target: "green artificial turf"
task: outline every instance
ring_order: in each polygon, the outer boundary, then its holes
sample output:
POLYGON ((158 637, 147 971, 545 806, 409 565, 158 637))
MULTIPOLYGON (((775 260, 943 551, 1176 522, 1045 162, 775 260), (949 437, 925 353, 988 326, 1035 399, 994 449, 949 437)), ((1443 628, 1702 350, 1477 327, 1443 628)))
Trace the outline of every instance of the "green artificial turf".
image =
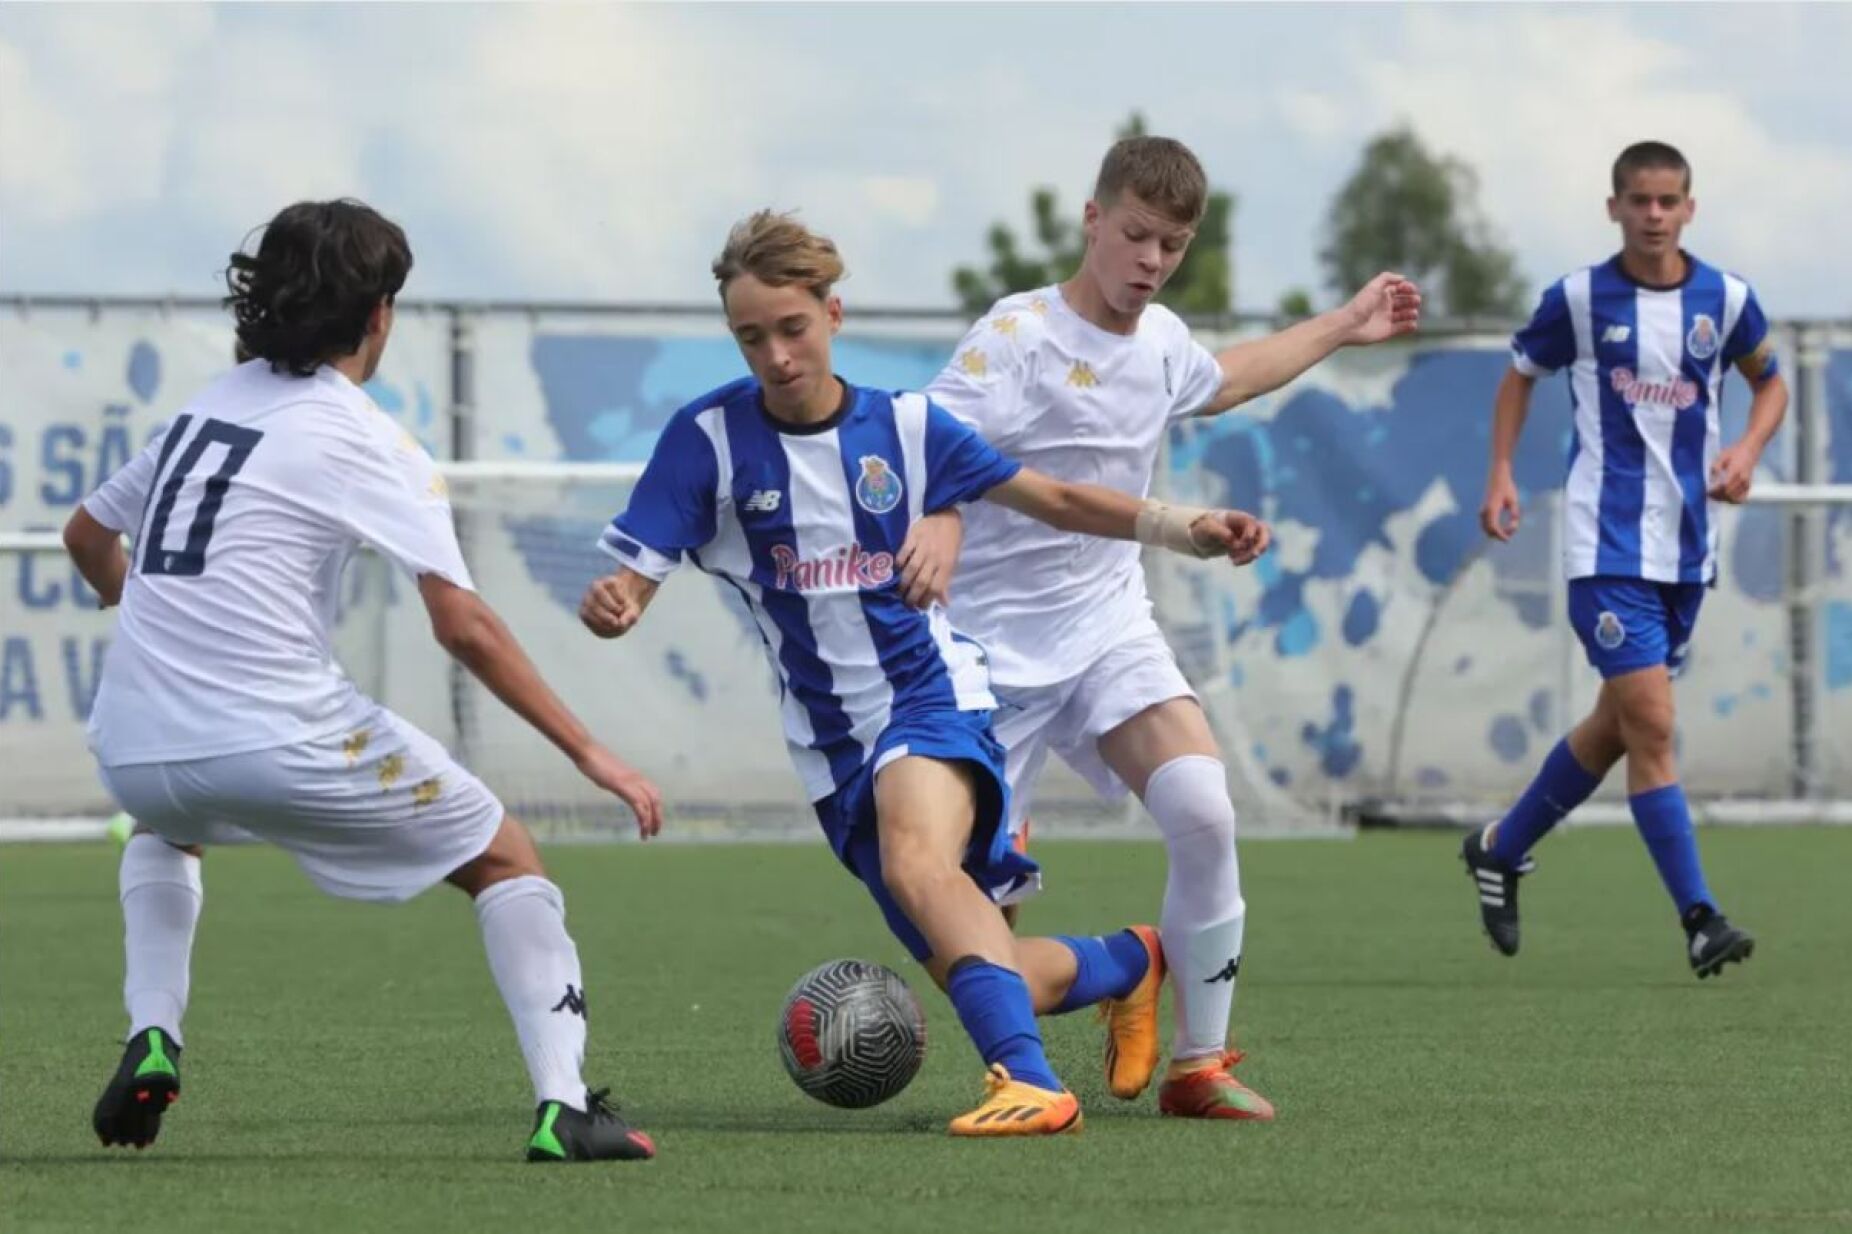
MULTIPOLYGON (((1852 910, 1842 889, 1852 868, 1852 830, 1707 831, 1701 837, 1714 889, 1762 945, 1751 962, 1701 984, 1688 973, 1674 916, 1635 837, 1617 828, 1551 838, 1524 889, 1525 949, 1514 961, 1493 954, 1478 930, 1473 894, 1450 835, 1373 835, 1349 842, 1255 842, 1241 853, 1250 918, 1235 1019, 1245 1078, 1279 1105, 1274 1125, 1186 1123, 1157 1117, 1154 1100, 1115 1102, 1099 1076, 1099 1026, 1086 1013, 1043 1022, 1052 1058, 1087 1111, 1082 1135, 1024 1142, 954 1142, 942 1125, 981 1096, 981 1067, 947 1004, 883 932, 877 913, 821 845, 567 847, 546 852, 581 953, 591 1011, 587 1079, 606 1084, 661 1149, 651 1163, 538 1168, 521 1163, 532 1098, 465 899, 443 888, 402 909, 349 905, 322 896, 275 850, 227 848, 209 855, 183 1063, 185 1094, 148 1152, 99 1147, 89 1110, 119 1056, 121 959, 114 848, 96 844, 0 848, 0 1229, 33 1230, 383 1230, 1052 1231, 1658 1231, 1852 1228, 1852 910), (782 1073, 773 1042, 778 1007, 797 974, 838 955, 879 959, 905 972, 927 1007, 931 1048, 919 1079, 885 1107, 850 1113, 812 1103, 782 1073)), ((1051 889, 1024 914, 1025 932, 1095 932, 1157 915, 1163 851, 1150 843, 1041 844, 1051 889)))

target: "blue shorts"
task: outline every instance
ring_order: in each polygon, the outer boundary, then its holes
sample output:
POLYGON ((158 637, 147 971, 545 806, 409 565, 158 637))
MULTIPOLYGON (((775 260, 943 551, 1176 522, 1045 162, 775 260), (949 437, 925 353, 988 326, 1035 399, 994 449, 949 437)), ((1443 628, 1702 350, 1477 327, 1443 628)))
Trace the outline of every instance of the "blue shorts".
POLYGON ((1706 588, 1701 583, 1663 583, 1629 577, 1597 576, 1574 579, 1569 582, 1569 619, 1591 663, 1605 679, 1664 664, 1674 675, 1683 667, 1706 588))
POLYGON ((838 858, 864 883, 883 913, 890 930, 919 962, 931 957, 930 946, 888 892, 882 874, 875 799, 876 772, 896 758, 911 755, 967 764, 974 768, 977 805, 976 818, 963 866, 975 883, 989 895, 1007 889, 1037 872, 1037 863, 1012 848, 1005 824, 1008 800, 1004 750, 991 732, 988 712, 967 712, 945 709, 897 720, 880 734, 872 756, 856 774, 833 794, 814 803, 817 818, 838 858))

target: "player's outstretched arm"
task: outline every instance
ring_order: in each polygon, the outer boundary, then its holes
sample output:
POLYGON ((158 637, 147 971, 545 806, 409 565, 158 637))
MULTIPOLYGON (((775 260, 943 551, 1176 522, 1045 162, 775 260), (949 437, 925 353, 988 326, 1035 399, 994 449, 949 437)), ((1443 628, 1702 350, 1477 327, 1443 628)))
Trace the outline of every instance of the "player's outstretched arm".
POLYGON ((1415 283, 1391 271, 1378 274, 1346 304, 1263 338, 1235 344, 1216 355, 1223 382, 1199 414, 1217 414, 1287 384, 1343 346, 1372 344, 1413 332, 1419 325, 1421 294, 1415 283))
POLYGON ((646 838, 659 833, 661 825, 661 796, 654 784, 597 742, 560 698, 548 686, 507 626, 480 596, 435 574, 424 574, 417 580, 438 642, 510 708, 557 746, 589 780, 624 800, 635 813, 640 835, 646 838))
POLYGON ((1508 367, 1495 396, 1491 459, 1485 495, 1480 512, 1481 527, 1486 535, 1502 542, 1510 540, 1518 528, 1521 514, 1519 493, 1514 479, 1513 458, 1527 415, 1535 379, 1513 368, 1508 367))
POLYGON ((609 639, 621 637, 638 623, 661 584, 628 567, 622 567, 613 573, 595 580, 590 586, 582 600, 580 611, 581 622, 597 637, 609 639))
POLYGON ((63 542, 75 566, 86 582, 98 594, 102 608, 112 607, 120 602, 122 589, 129 569, 129 560, 122 546, 120 532, 105 525, 80 505, 68 521, 63 532, 63 542))
POLYGON ((987 490, 984 497, 1058 529, 1106 538, 1137 541, 1198 558, 1227 557, 1236 565, 1247 565, 1264 553, 1272 540, 1269 526, 1259 518, 1241 511, 1170 505, 1099 486, 1065 483, 1023 467, 1010 479, 987 490))

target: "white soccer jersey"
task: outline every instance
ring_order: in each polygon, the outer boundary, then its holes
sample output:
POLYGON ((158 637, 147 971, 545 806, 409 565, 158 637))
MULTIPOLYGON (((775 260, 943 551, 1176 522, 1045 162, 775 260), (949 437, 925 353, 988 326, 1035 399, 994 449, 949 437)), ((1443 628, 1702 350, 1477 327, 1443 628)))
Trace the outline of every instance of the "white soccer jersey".
MULTIPOLYGON (((1174 420, 1201 411, 1223 380, 1214 355, 1191 338, 1187 326, 1166 307, 1150 305, 1131 336, 1105 332, 1077 315, 1054 286, 1001 299, 970 331, 926 393, 1006 455, 1030 468, 1066 481, 1097 484, 1140 496, 1147 494, 1164 434, 1174 420)), ((1073 677, 1095 661, 1120 633, 1135 628, 1150 611, 1137 545, 1060 531, 988 502, 964 511, 966 533, 950 605, 954 625, 979 641, 990 655, 993 679, 1002 688, 1043 685, 1073 677)))
POLYGON ((331 639, 342 569, 362 541, 381 549, 413 575, 434 574, 474 590, 457 542, 444 483, 429 455, 344 376, 325 365, 310 379, 274 374, 264 361, 251 361, 212 383, 156 434, 147 448, 85 500, 84 506, 102 525, 131 535, 131 570, 89 724, 91 747, 105 766, 185 760, 260 750, 312 739, 366 719, 371 707, 334 660, 331 639))

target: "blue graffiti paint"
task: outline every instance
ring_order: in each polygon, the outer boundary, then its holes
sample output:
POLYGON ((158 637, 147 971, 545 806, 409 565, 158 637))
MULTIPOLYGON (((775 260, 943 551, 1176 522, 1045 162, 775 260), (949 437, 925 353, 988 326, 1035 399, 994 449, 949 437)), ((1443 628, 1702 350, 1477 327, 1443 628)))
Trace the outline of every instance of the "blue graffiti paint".
POLYGON ((698 702, 705 702, 708 695, 708 689, 705 677, 698 671, 694 669, 685 655, 679 650, 670 649, 666 654, 665 661, 667 669, 671 677, 683 683, 693 698, 698 702))
POLYGON ((1362 758, 1362 747, 1354 737, 1354 696, 1350 685, 1339 685, 1332 692, 1332 717, 1324 726, 1308 721, 1301 728, 1301 739, 1319 753, 1321 769, 1328 778, 1343 779, 1356 769, 1362 758))
POLYGON ((1760 603, 1769 604, 1781 602, 1785 593, 1786 527, 1787 517, 1782 511, 1772 507, 1751 505, 1741 511, 1731 548, 1730 561, 1731 579, 1746 597, 1760 603))
POLYGON ((1528 701, 1527 710, 1531 725, 1540 733, 1549 733, 1552 729, 1553 700, 1548 690, 1538 689, 1532 693, 1528 701))
POLYGON ((363 389, 381 410, 395 417, 406 407, 406 400, 402 391, 383 377, 376 375, 365 383, 363 389))
POLYGON ((1374 594, 1366 589, 1360 589, 1353 596, 1346 610, 1342 624, 1342 632, 1345 642, 1352 647, 1360 646, 1374 637, 1379 627, 1381 608, 1374 594))
POLYGON ((1308 609, 1302 607, 1291 616, 1279 630, 1275 641, 1276 651, 1281 657, 1291 658, 1306 655, 1316 647, 1321 640, 1320 628, 1316 618, 1308 609))
POLYGON ((1825 633, 1825 675, 1827 690, 1835 691, 1852 687, 1852 603, 1833 599, 1826 606, 1824 621, 1825 633))
POLYGON ((1501 760, 1509 764, 1518 762, 1527 754, 1529 745, 1529 734, 1522 719, 1513 714, 1503 714, 1493 720, 1487 735, 1488 744, 1501 760))
POLYGON ((127 369, 127 381, 130 388, 143 404, 150 404, 157 394, 161 380, 161 360, 159 351, 144 339, 135 343, 131 349, 127 369))

